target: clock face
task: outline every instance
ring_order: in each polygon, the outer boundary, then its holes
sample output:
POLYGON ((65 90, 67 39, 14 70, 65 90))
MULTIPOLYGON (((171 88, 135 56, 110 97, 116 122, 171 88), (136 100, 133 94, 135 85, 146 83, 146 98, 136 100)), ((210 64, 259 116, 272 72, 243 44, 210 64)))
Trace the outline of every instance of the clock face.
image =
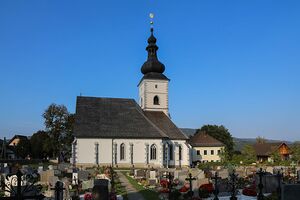
POLYGON ((152 20, 154 18, 154 14, 152 13, 150 13, 149 16, 152 20))

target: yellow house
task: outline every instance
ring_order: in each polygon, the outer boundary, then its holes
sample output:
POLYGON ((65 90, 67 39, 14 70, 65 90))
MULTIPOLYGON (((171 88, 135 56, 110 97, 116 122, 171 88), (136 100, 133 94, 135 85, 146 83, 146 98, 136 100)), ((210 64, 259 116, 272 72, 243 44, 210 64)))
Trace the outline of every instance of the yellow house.
POLYGON ((190 144, 192 147, 192 159, 193 163, 206 162, 219 162, 221 161, 220 154, 225 147, 225 145, 221 142, 207 134, 203 132, 199 132, 190 138, 190 144))

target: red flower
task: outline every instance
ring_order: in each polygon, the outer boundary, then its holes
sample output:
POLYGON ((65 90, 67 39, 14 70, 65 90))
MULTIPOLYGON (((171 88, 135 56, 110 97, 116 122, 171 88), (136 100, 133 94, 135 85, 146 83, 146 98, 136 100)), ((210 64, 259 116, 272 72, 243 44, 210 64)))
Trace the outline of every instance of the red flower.
POLYGON ((244 188, 242 192, 243 195, 250 196, 257 196, 257 191, 256 193, 255 189, 251 188, 244 188))
POLYGON ((214 189, 213 186, 213 184, 211 183, 207 183, 209 184, 203 184, 198 188, 208 191, 210 193, 212 193, 214 189))
POLYGON ((183 187, 179 189, 179 192, 184 193, 188 191, 189 189, 189 187, 187 187, 184 185, 183 187))
POLYGON ((164 188, 168 188, 169 184, 168 180, 163 179, 163 180, 160 181, 160 185, 164 188))
POLYGON ((92 200, 92 194, 90 193, 85 193, 84 196, 84 200, 92 200))

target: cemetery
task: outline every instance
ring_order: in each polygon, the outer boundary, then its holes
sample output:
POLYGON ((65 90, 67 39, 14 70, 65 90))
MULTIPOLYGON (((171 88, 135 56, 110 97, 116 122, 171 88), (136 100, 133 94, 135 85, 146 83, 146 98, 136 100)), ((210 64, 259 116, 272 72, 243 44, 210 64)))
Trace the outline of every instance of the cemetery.
POLYGON ((126 169, 94 166, 90 168, 76 167, 67 163, 59 163, 61 164, 35 165, 10 165, 4 164, 1 168, 1 198, 24 196, 30 197, 33 199, 116 199, 120 200, 127 199, 134 199, 132 196, 139 194, 143 199, 208 199, 234 199, 249 200, 254 199, 277 200, 293 200, 298 198, 300 194, 300 168, 295 166, 234 166, 215 166, 209 169, 189 168, 135 168, 134 166, 126 169), (134 188, 133 191, 129 191, 129 186, 134 188))

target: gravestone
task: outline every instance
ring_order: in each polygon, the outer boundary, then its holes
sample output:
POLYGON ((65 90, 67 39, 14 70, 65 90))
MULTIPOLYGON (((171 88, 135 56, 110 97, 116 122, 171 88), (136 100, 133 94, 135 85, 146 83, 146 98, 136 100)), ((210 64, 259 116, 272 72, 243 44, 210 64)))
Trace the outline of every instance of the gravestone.
POLYGON ((78 178, 81 182, 82 181, 88 180, 89 176, 89 172, 87 171, 86 171, 80 170, 82 171, 78 171, 78 178))
POLYGON ((38 170, 39 175, 42 171, 43 173, 44 168, 43 170, 43 166, 39 166, 37 172, 38 170))
POLYGON ((137 178, 144 178, 145 176, 146 175, 144 170, 140 169, 136 169, 134 172, 134 177, 137 178))
POLYGON ((281 191, 282 200, 299 200, 300 194, 300 184, 283 184, 282 187, 282 193, 281 191))
POLYGON ((274 170, 274 168, 269 166, 266 168, 266 172, 273 174, 274 170))
POLYGON ((61 175, 61 171, 56 169, 52 171, 54 171, 54 173, 55 176, 60 176, 61 175))
POLYGON ((49 165, 48 168, 49 170, 53 170, 53 165, 49 165))
POLYGON ((49 182, 49 178, 54 176, 54 170, 46 170, 48 171, 44 171, 40 173, 40 181, 46 183, 44 182, 49 182))
POLYGON ((69 164, 67 163, 61 163, 57 165, 57 169, 61 171, 65 171, 69 168, 69 164))
POLYGON ((223 169, 218 172, 218 176, 222 178, 220 179, 224 179, 228 178, 229 175, 228 170, 229 169, 223 169))
POLYGON ((94 186, 92 190, 92 195, 94 200, 105 200, 109 199, 109 192, 108 187, 109 181, 106 179, 97 179, 96 181, 95 179, 95 183, 94 186))
POLYGON ((48 176, 48 181, 45 182, 48 182, 51 186, 55 186, 56 182, 59 181, 58 177, 56 176, 50 176, 49 178, 48 176))
POLYGON ((77 185, 78 183, 78 174, 79 173, 76 172, 72 173, 72 183, 73 185, 77 185))
POLYGON ((151 179, 155 179, 156 177, 156 171, 150 171, 149 178, 151 179))
MULTIPOLYGON (((263 191, 263 193, 272 193, 277 191, 278 185, 278 177, 275 175, 266 175, 262 177, 263 191)), ((259 178, 257 174, 256 179, 256 185, 260 184, 259 183, 259 178)))
POLYGON ((152 178, 154 179, 149 179, 148 182, 150 186, 152 186, 156 185, 158 181, 157 182, 157 178, 152 178))

